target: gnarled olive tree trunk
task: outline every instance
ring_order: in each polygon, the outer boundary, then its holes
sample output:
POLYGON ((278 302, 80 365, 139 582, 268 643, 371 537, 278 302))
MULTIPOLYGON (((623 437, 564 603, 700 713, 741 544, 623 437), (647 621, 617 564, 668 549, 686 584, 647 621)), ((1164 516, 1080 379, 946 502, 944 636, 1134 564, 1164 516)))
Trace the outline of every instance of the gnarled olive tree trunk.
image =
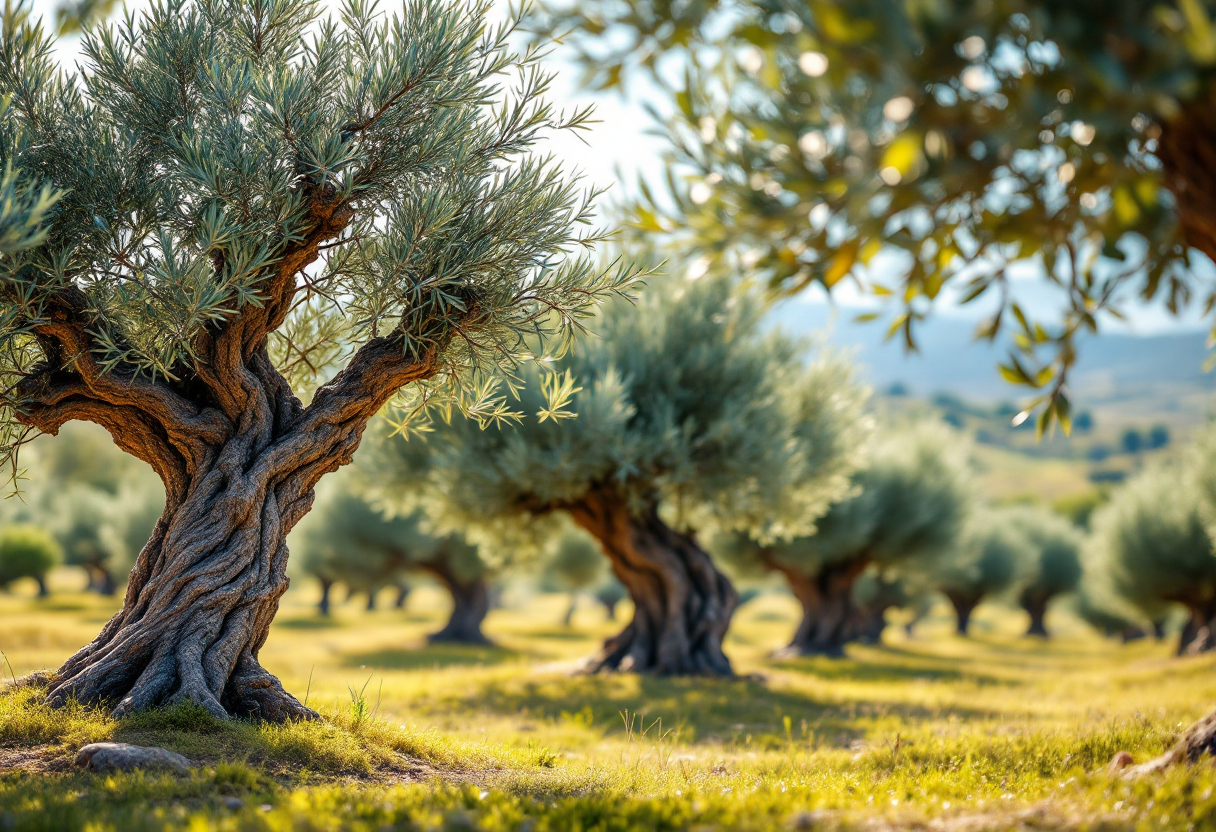
POLYGON ((322 616, 329 616, 331 613, 331 592, 335 582, 331 579, 322 577, 319 581, 321 589, 321 595, 318 601, 318 613, 322 616))
POLYGON ((869 564, 869 558, 862 558, 822 567, 817 574, 811 575, 767 555, 763 561, 769 568, 784 574, 792 592, 802 607, 803 617, 789 645, 777 652, 777 656, 788 657, 806 655, 844 656, 844 647, 855 637, 859 611, 853 597, 853 586, 869 564))
MULTIPOLYGON (((165 484, 165 511, 132 569, 123 606, 97 637, 49 677, 49 703, 110 704, 117 715, 183 701, 196 702, 216 716, 244 716, 276 721, 317 716, 284 690, 257 660, 287 582, 285 536, 311 507, 317 481, 351 460, 367 422, 400 387, 435 374, 438 345, 420 358, 406 352, 401 330, 367 340, 306 408, 270 360, 266 341, 296 305, 297 275, 317 258, 322 244, 339 236, 354 216, 349 200, 332 187, 305 181, 300 184, 301 206, 308 212, 310 231, 282 247, 259 285, 259 303, 238 305, 193 338, 187 362, 155 377, 123 364, 106 371, 98 362, 95 313, 86 295, 69 282, 44 299, 32 332, 45 358, 7 393, 21 422, 51 435, 70 420, 91 421, 106 429, 120 448, 149 464, 165 484)), ((214 256, 216 275, 227 273, 223 256, 214 256)))
POLYGON ((22 416, 45 432, 54 433, 68 418, 86 418, 107 428, 119 446, 152 465, 166 486, 166 502, 162 516, 132 569, 123 605, 95 640, 66 661, 51 678, 49 703, 108 704, 117 716, 180 701, 196 702, 216 716, 254 717, 272 721, 314 717, 257 660, 288 582, 286 535, 311 507, 315 483, 325 474, 350 461, 367 421, 392 392, 428 369, 405 358, 398 343, 379 338, 360 349, 351 363, 304 408, 269 361, 264 345, 254 347, 245 361, 225 366, 229 379, 208 385, 225 396, 203 407, 182 394, 137 378, 121 379, 89 371, 83 383, 65 382, 66 390, 33 390, 46 404, 31 406, 22 416))
POLYGON ((491 603, 489 588, 484 576, 478 576, 470 579, 461 577, 443 557, 420 563, 419 567, 437 579, 449 593, 453 602, 453 608, 448 621, 442 629, 428 636, 428 641, 435 643, 453 643, 477 645, 488 645, 493 643, 483 633, 481 627, 490 609, 491 603))
POLYGON ((1019 605, 1029 614, 1029 624, 1026 632, 1027 636, 1037 637, 1045 639, 1050 637, 1045 625, 1045 615, 1052 596, 1048 594, 1031 590, 1026 590, 1019 595, 1019 605))
POLYGON ((952 605, 956 613, 956 634, 964 637, 968 635, 971 617, 983 597, 974 593, 968 593, 956 590, 948 590, 943 593, 952 605))
POLYGON ((616 575, 634 603, 634 618, 620 634, 607 640, 601 652, 588 663, 588 672, 620 670, 668 675, 734 675, 722 646, 737 600, 735 589, 691 536, 675 531, 660 519, 656 504, 632 511, 625 497, 607 489, 593 492, 567 508, 574 521, 598 539, 616 575))

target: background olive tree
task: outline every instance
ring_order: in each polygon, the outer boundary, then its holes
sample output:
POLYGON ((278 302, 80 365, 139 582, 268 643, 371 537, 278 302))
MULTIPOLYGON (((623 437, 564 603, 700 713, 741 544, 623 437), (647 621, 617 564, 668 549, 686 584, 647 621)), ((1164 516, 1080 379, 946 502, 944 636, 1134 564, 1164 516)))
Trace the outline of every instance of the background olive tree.
POLYGON ((1171 605, 1182 605, 1188 611, 1188 620, 1179 637, 1178 651, 1209 649, 1213 646, 1211 627, 1216 611, 1216 557, 1207 524, 1208 515, 1195 469, 1178 463, 1149 467, 1116 490, 1107 504, 1096 511, 1092 520, 1093 536, 1086 550, 1087 569, 1107 575, 1114 592, 1152 621, 1164 617, 1171 605))
POLYGON ((301 550, 303 567, 321 581, 323 614, 328 614, 330 588, 338 581, 369 596, 368 609, 374 608, 374 595, 384 587, 407 588, 410 573, 423 573, 435 579, 452 598, 452 610, 446 625, 428 638, 433 642, 490 643, 480 627, 490 608, 489 569, 472 546, 457 534, 435 535, 427 531, 425 518, 416 513, 399 516, 385 513, 359 492, 358 471, 351 467, 326 483, 309 518, 300 524, 293 542, 301 550))
POLYGON ((932 571, 932 583, 948 600, 955 611, 957 634, 964 636, 968 635, 972 615, 980 603, 1009 589, 1018 573, 1019 562, 1027 547, 1025 535, 1015 516, 1005 509, 980 508, 969 518, 956 546, 946 557, 940 559, 932 571))
POLYGON ((849 495, 837 502, 816 523, 815 533, 786 541, 762 542, 738 534, 723 538, 722 554, 737 563, 748 563, 783 574, 802 607, 803 617, 786 651, 794 655, 819 653, 838 657, 858 633, 857 622, 861 614, 854 595, 856 582, 868 569, 887 570, 909 563, 914 571, 925 568, 919 561, 944 556, 954 546, 969 506, 969 465, 964 437, 945 426, 930 421, 881 430, 866 462, 853 476, 849 495))
MULTIPOLYGON (((846 492, 867 422, 861 410, 865 396, 847 364, 830 356, 807 359, 807 345, 764 327, 762 306, 753 296, 735 294, 729 281, 709 279, 694 282, 667 280, 648 287, 636 304, 610 303, 592 325, 597 337, 585 339, 556 367, 563 375, 552 376, 574 419, 546 410, 508 430, 482 430, 476 420, 456 415, 433 433, 407 440, 389 439, 369 459, 378 464, 371 486, 388 498, 416 493, 442 528, 467 529, 484 548, 497 546, 525 521, 563 513, 595 537, 634 604, 634 618, 620 635, 610 639, 590 667, 676 674, 730 674, 722 644, 738 595, 697 540, 711 529, 744 529, 765 540, 809 530, 830 502, 846 492)), ((538 411, 540 384, 530 384, 520 397, 520 411, 538 411)))

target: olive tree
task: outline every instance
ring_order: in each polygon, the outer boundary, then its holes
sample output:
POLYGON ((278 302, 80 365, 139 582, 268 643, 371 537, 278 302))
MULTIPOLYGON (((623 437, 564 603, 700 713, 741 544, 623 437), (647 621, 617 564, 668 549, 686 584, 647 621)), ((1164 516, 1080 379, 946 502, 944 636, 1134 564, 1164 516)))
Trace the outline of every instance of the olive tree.
POLYGON ((13 581, 25 578, 33 579, 37 584, 39 597, 46 597, 49 593, 46 581, 47 574, 63 557, 62 551, 53 537, 43 528, 28 524, 13 524, 0 529, 0 589, 6 589, 13 581))
POLYGON ((1018 565, 1028 545, 1024 532, 1009 511, 989 508, 978 511, 969 519, 956 547, 938 563, 933 571, 933 584, 949 601, 955 610, 958 634, 964 636, 968 634, 972 613, 985 598, 1001 593, 1011 587, 1017 574, 1018 565))
POLYGON ((1212 648, 1211 630, 1216 613, 1216 555, 1207 525, 1207 515, 1195 470, 1175 464, 1149 467, 1113 492, 1108 504, 1098 509, 1092 518, 1093 535, 1086 550, 1087 571, 1105 575, 1115 593, 1152 621, 1161 618, 1171 605, 1178 604, 1186 608, 1190 617, 1179 638, 1178 653, 1188 651, 1204 629, 1204 638, 1194 649, 1212 648))
POLYGON ((349 461, 371 416, 407 385, 435 404, 446 389, 473 408, 481 380, 537 351, 560 350, 592 306, 633 279, 626 271, 598 272, 582 251, 602 236, 589 222, 591 196, 534 145, 555 130, 585 126, 586 112, 563 116, 543 100, 549 81, 537 51, 510 47, 516 20, 487 24, 487 3, 411 0, 387 15, 362 0, 348 0, 330 17, 312 0, 158 0, 145 10, 83 34, 81 61, 69 71, 53 60, 53 40, 19 3, 7 5, 0 28, 0 94, 11 102, 0 123, 0 155, 6 170, 22 173, 9 187, 23 195, 0 261, 1 424, 8 461, 25 440, 78 419, 102 425, 120 448, 150 465, 165 485, 165 510, 131 572, 123 607, 94 640, 47 677, 49 703, 107 703, 120 715, 166 703, 194 701, 216 716, 247 715, 274 721, 314 717, 257 661, 288 580, 286 534, 309 511, 317 481, 349 461), (34 237, 22 231, 40 211, 34 237))
MULTIPOLYGON (((588 667, 668 674, 730 674, 732 668, 721 647, 738 597, 697 538, 712 529, 742 529, 766 538, 806 532, 830 502, 845 492, 867 422, 861 411, 864 394, 844 362, 824 355, 807 362, 806 345, 763 326, 763 308, 754 296, 734 294, 727 280, 666 281, 649 288, 636 304, 608 304, 592 325, 599 337, 584 340, 558 367, 565 376, 554 377, 576 418, 528 417, 511 430, 482 430, 476 420, 456 415, 432 434, 384 443, 373 482, 385 494, 420 493, 442 526, 470 530, 478 541, 493 547, 523 520, 561 513, 595 537, 634 604, 634 618, 588 667)), ((521 410, 535 412, 537 384, 521 392, 521 410)))
POLYGON ((629 88, 638 73, 648 74, 658 95, 656 129, 668 138, 669 193, 638 202, 635 223, 647 233, 668 233, 728 271, 742 262, 777 292, 793 293, 812 283, 831 290, 850 276, 894 305, 890 328, 912 344, 917 323, 943 298, 990 304, 994 312, 979 329, 986 338, 1008 328, 1016 335, 1015 352, 1001 371, 1010 380, 1041 391, 1040 427, 1057 415, 1068 429, 1067 382, 1081 336, 1099 328, 1102 312, 1157 299, 1175 312, 1193 298, 1206 303, 1216 292, 1207 258, 1216 257, 1216 181, 1210 160, 1216 152, 1215 12, 1209 3, 1060 2, 1056 0, 812 3, 795 0, 656 2, 649 0, 549 2, 540 27, 562 32, 591 86, 629 88))
POLYGON ((546 558, 541 568, 542 584, 570 593, 570 604, 563 619, 564 626, 570 626, 577 608, 578 597, 580 593, 602 588, 608 578, 607 565, 596 540, 583 530, 568 525, 550 541, 546 558))
POLYGON ((474 548, 456 534, 432 535, 426 529, 425 519, 417 513, 398 517, 383 512, 357 490, 357 476, 343 474, 326 483, 313 511, 298 527, 292 542, 301 550, 304 568, 322 583, 321 613, 329 613, 329 596, 332 585, 340 581, 355 590, 369 593, 369 609, 373 608, 375 592, 386 586, 405 586, 407 572, 422 572, 436 579, 451 596, 453 607, 448 622, 441 630, 428 636, 432 642, 489 643, 480 627, 490 608, 487 567, 474 548))
POLYGON ((1083 537, 1070 521, 1056 513, 1036 506, 1016 506, 1008 509, 1013 523, 1019 527, 1026 541, 1026 547, 1018 565, 1018 576, 1015 589, 1018 603, 1030 615, 1027 635, 1047 638, 1049 634, 1045 625, 1045 618, 1049 603, 1058 596, 1075 591, 1082 576, 1080 553, 1083 537))
POLYGON ((766 543, 737 535, 728 538, 722 554, 736 562, 749 562, 782 574, 802 607, 803 617, 785 653, 792 655, 812 654, 843 655, 845 645, 853 639, 858 611, 854 599, 855 582, 871 567, 888 568, 943 555, 954 545, 968 507, 968 460, 962 437, 942 424, 924 422, 887 430, 879 436, 865 465, 853 475, 850 495, 835 503, 818 522, 813 535, 766 543))

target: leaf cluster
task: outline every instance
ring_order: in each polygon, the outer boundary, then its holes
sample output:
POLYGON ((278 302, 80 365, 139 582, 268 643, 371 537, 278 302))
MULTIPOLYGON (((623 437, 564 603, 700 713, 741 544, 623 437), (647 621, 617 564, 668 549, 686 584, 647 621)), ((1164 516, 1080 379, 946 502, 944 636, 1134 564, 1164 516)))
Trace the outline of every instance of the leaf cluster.
POLYGON ((746 0, 731 2, 595 1, 545 6, 540 30, 562 33, 592 86, 625 88, 634 74, 648 74, 664 91, 655 126, 669 138, 667 193, 656 199, 646 190, 633 215, 643 233, 669 233, 725 270, 743 269, 781 295, 817 283, 830 290, 849 276, 893 306, 888 333, 915 347, 917 325, 941 297, 992 309, 977 334, 990 340, 1007 331, 1015 343, 1001 374, 1037 392, 1023 419, 1038 405, 1040 431, 1057 421, 1068 431, 1071 411, 1065 388, 1079 338, 1134 304, 1159 299, 1173 312, 1195 299, 1210 309, 1216 297, 1210 264, 1185 241, 1159 155, 1162 130, 1191 106, 1206 109, 1216 58, 1216 31, 1211 4, 1193 0, 1182 3, 930 0, 862 0, 844 5, 824 0, 746 0), (1027 300, 1027 275, 1049 285, 1050 311, 1034 312, 1027 300))
POLYGON ((808 359, 807 345, 764 326, 762 304, 752 295, 734 293, 728 280, 716 279, 688 282, 669 279, 649 288, 636 303, 609 303, 594 322, 595 337, 581 340, 574 351, 546 368, 532 367, 523 376, 528 382, 512 401, 504 390, 495 400, 501 408, 518 406, 510 429, 458 413, 423 436, 388 442, 370 459, 377 469, 371 485, 386 502, 423 499, 442 528, 479 528, 490 544, 524 516, 543 515, 567 507, 596 490, 613 490, 639 509, 660 508, 679 528, 743 528, 763 539, 805 531, 847 487, 869 422, 862 412, 865 393, 841 358, 824 354, 808 359), (573 418, 551 419, 537 379, 550 372, 573 418))
POLYGON ((953 549, 970 509, 969 461, 965 441, 954 430, 935 422, 921 422, 880 430, 866 464, 853 475, 850 495, 834 503, 816 523, 814 534, 766 546, 758 542, 736 546, 732 559, 776 563, 813 576, 825 567, 854 563, 919 570, 928 566, 920 561, 941 558, 953 549))
POLYGON ((414 0, 387 14, 369 0, 348 0, 329 15, 316 0, 158 0, 148 8, 86 29, 76 70, 64 69, 53 57, 54 40, 23 4, 8 5, 0 22, 0 93, 10 105, 0 113, 0 206, 0 385, 11 393, 2 415, 12 444, 24 435, 11 421, 25 405, 13 384, 72 359, 56 350, 52 322, 67 318, 87 333, 86 349, 107 374, 161 380, 191 395, 217 359, 209 350, 221 331, 263 309, 268 332, 253 332, 254 346, 281 326, 271 350, 285 373, 297 380, 320 376, 371 339, 386 338, 409 357, 435 363, 432 392, 457 379, 514 367, 531 350, 562 350, 601 297, 625 291, 636 275, 626 268, 597 270, 586 253, 604 236, 593 224, 591 192, 536 147, 555 131, 583 129, 589 112, 560 113, 547 99, 553 75, 541 68, 542 50, 511 46, 519 15, 491 25, 486 2, 414 0))

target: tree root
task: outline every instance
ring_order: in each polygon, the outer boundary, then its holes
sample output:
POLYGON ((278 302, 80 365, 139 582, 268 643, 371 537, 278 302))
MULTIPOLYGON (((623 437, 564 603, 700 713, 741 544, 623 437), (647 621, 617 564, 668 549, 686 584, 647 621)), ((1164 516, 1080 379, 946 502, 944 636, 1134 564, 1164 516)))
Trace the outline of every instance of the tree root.
POLYGON ((1189 727, 1175 745, 1163 754, 1145 763, 1124 769, 1122 776, 1126 779, 1132 779, 1165 770, 1177 764, 1194 764, 1202 759, 1216 756, 1216 711, 1213 711, 1189 727))

